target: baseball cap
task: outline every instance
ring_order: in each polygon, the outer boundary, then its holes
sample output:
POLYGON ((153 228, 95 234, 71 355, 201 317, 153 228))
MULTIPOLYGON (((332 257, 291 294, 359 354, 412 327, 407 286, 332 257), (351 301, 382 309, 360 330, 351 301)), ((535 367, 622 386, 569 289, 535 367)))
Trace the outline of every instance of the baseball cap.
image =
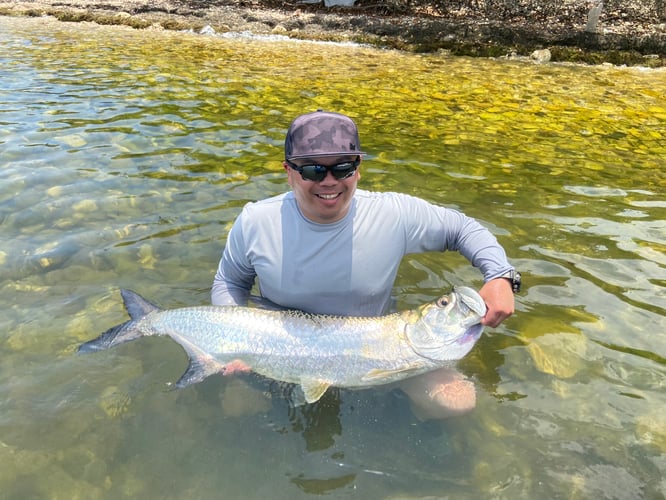
POLYGON ((285 141, 285 158, 288 160, 306 157, 327 156, 358 155, 366 154, 360 148, 360 141, 357 127, 353 120, 345 115, 333 112, 326 112, 321 109, 314 112, 301 115, 294 119, 288 130, 285 141))

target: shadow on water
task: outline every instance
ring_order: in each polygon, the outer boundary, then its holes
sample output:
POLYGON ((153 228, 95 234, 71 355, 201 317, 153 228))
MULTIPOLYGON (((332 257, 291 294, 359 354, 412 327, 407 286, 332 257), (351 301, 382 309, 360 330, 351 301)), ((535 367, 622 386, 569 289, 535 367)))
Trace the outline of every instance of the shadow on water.
POLYGON ((408 490, 411 484, 418 481, 422 489, 436 491, 448 482, 455 483, 449 474, 442 471, 451 468, 454 457, 445 426, 440 422, 418 420, 413 414, 405 394, 398 389, 383 388, 354 391, 330 388, 317 403, 294 406, 292 402, 293 385, 279 383, 256 376, 241 376, 252 388, 270 396, 271 406, 266 415, 270 429, 286 440, 291 435, 301 436, 300 459, 285 465, 285 476, 304 493, 320 495, 331 493, 337 490, 352 491, 360 487, 374 489, 369 484, 377 483, 387 487, 408 490))

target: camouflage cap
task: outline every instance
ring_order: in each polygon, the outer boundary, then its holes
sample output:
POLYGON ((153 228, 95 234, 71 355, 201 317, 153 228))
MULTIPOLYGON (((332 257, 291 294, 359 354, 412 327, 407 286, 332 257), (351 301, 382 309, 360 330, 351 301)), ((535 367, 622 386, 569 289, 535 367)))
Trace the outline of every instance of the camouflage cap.
POLYGON ((366 154, 360 150, 360 141, 356 125, 352 119, 342 114, 318 110, 311 113, 300 115, 292 122, 287 133, 285 143, 285 158, 288 160, 306 157, 352 155, 361 155, 366 154))

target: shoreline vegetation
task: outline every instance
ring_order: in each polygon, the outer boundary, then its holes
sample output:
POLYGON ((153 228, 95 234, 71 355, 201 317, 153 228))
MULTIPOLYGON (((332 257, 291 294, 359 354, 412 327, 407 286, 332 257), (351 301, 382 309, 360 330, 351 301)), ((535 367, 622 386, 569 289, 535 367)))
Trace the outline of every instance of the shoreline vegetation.
MULTIPOLYGON (((654 67, 666 67, 666 0, 630 0, 611 2, 597 10, 598 21, 593 14, 594 1, 562 0, 555 6, 547 0, 485 0, 433 0, 356 0, 353 6, 326 6, 323 2, 305 3, 289 0, 60 0, 0 1, 0 16, 51 16, 63 22, 93 22, 106 25, 121 25, 141 29, 188 30, 213 33, 246 32, 259 35, 274 34, 309 40, 357 42, 373 46, 415 52, 441 52, 453 55, 484 57, 530 58, 538 62, 566 62, 654 67)), ((334 0, 324 0, 328 5, 334 0)))

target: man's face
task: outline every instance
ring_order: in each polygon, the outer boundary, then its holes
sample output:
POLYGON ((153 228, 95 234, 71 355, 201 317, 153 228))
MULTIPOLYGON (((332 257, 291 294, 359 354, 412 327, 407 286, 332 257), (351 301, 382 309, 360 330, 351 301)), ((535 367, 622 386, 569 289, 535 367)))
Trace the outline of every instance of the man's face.
MULTIPOLYGON (((328 170, 325 177, 320 181, 305 180, 299 172, 284 162, 284 166, 288 175, 288 182, 292 189, 300 209, 304 216, 316 223, 331 223, 339 220, 345 216, 349 210, 360 174, 357 168, 348 178, 338 179, 328 170)), ((319 157, 295 159, 290 162, 297 167, 316 164, 326 166, 332 166, 348 162, 353 162, 359 157, 355 156, 338 156, 334 157, 319 157)))

